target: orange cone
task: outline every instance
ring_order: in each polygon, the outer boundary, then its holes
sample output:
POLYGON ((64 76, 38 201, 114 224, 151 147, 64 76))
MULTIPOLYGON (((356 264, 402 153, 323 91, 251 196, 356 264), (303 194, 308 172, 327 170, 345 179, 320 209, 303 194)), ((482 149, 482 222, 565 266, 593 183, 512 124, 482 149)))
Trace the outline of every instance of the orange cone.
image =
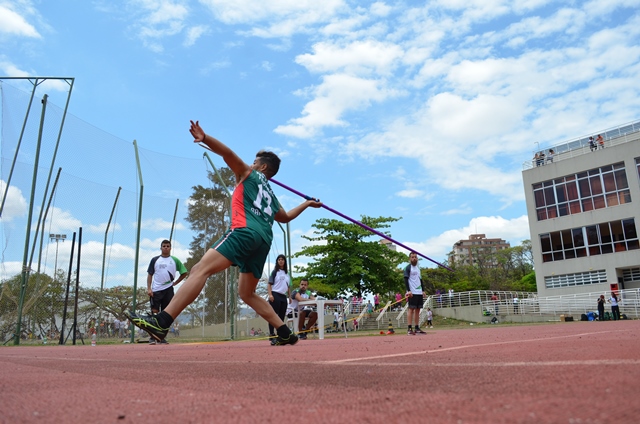
POLYGON ((387 333, 388 335, 393 334, 395 333, 392 323, 391 319, 389 319, 389 325, 387 333))

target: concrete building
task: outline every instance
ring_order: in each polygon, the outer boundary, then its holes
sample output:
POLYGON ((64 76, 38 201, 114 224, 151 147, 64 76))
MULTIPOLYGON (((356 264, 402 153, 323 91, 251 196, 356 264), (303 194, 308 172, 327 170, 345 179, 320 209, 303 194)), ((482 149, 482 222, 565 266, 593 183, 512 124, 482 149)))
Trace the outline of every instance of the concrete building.
POLYGON ((504 240, 497 238, 486 238, 486 234, 471 234, 467 240, 460 240, 454 244, 452 250, 449 255, 449 262, 452 263, 454 262, 460 265, 465 265, 476 264, 489 254, 501 250, 509 248, 510 244, 504 240))
POLYGON ((640 223, 640 121, 602 132, 602 140, 598 143, 598 134, 567 142, 544 151, 546 157, 542 160, 527 161, 524 166, 523 177, 538 292, 539 296, 548 296, 595 292, 607 293, 613 290, 640 288, 640 247, 638 239, 638 227, 640 223))

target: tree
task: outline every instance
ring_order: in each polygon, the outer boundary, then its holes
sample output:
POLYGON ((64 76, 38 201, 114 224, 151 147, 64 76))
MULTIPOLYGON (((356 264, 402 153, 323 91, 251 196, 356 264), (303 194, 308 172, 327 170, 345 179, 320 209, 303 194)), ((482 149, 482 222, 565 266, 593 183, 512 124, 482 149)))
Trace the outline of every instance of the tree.
MULTIPOLYGON (((400 264, 407 261, 406 255, 392 250, 377 241, 364 241, 375 235, 358 225, 331 219, 318 219, 314 225, 316 237, 302 236, 313 244, 305 247, 293 257, 307 256, 315 259, 303 268, 296 267, 296 271, 305 273, 310 280, 310 285, 319 294, 327 296, 336 295, 357 294, 395 291, 399 287, 403 287, 403 276, 397 270, 400 264), (312 280, 334 288, 325 292, 321 292, 322 284, 312 285, 312 280)), ((361 222, 370 227, 378 230, 390 227, 389 223, 396 221, 400 218, 384 217, 375 218, 363 216, 361 222)))
MULTIPOLYGON (((98 316, 98 311, 102 311, 103 315, 110 314, 120 319, 125 319, 124 312, 132 308, 133 290, 133 286, 116 286, 111 288, 106 288, 101 291, 100 288, 84 288, 80 287, 79 294, 79 299, 83 304, 81 310, 86 311, 90 315, 96 315, 94 318, 98 316)), ((144 311, 148 306, 149 298, 145 290, 138 290, 136 303, 138 311, 144 311)))
MULTIPOLYGON (((185 262, 186 269, 191 269, 202 257, 212 244, 222 236, 229 226, 229 217, 231 213, 230 199, 225 187, 232 189, 235 185, 235 177, 232 171, 226 167, 218 168, 218 175, 208 172, 208 178, 211 182, 211 187, 205 187, 201 185, 194 186, 189 201, 188 213, 186 220, 195 234, 190 244, 190 256, 185 262), (225 185, 221 184, 220 177, 225 185)), ((227 276, 230 282, 237 278, 237 268, 233 267, 226 273, 222 272, 211 276, 207 281, 203 290, 205 299, 199 298, 197 312, 202 320, 202 302, 204 302, 205 322, 213 324, 224 322, 224 311, 225 293, 234 290, 234 285, 230 283, 226 292, 227 276)), ((191 313, 196 313, 195 308, 191 313)))

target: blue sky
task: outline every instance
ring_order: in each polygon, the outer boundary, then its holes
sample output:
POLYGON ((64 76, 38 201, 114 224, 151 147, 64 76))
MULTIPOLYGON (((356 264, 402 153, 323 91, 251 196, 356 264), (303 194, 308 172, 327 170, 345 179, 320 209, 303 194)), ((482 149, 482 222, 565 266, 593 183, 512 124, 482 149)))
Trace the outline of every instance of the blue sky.
MULTIPOLYGON (((531 159, 534 150, 637 120, 640 103, 640 1, 451 0, 420 2, 313 1, 309 0, 254 1, 242 0, 10 1, 0 0, 0 76, 60 76, 76 78, 68 110, 75 125, 89 128, 122 150, 135 139, 151 159, 144 182, 166 186, 167 205, 189 196, 192 184, 207 184, 203 176, 168 166, 170 185, 157 158, 203 167, 202 149, 193 143, 188 131, 189 119, 198 120, 206 131, 224 141, 250 163, 258 149, 274 149, 284 161, 276 179, 358 220, 363 215, 403 218, 389 228, 393 238, 438 261, 444 261, 453 243, 474 233, 503 238, 516 245, 529 236, 521 174, 523 162, 531 159)), ((29 188, 26 180, 10 200, 15 214, 3 214, 3 278, 21 269, 20 231, 24 231, 29 188)), ((100 227, 107 219, 60 209, 52 231, 72 232, 78 225, 100 227)), ((312 233, 311 225, 317 218, 339 218, 323 209, 308 211, 291 224, 294 251, 306 243, 298 236, 312 233)), ((159 250, 159 241, 166 236, 166 218, 156 218, 148 211, 146 218, 164 230, 143 233, 142 266, 159 250)), ((119 184, 99 172, 69 165, 64 172, 115 191, 119 184)), ((66 85, 50 81, 37 88, 59 107, 64 107, 66 85)), ((183 220, 174 244, 174 254, 186 260, 190 233, 183 220)), ((7 138, 3 142, 2 190, 15 147, 7 138)), ((102 235, 87 232, 87 252, 102 252, 102 235)), ((300 199, 280 188, 274 188, 285 207, 294 207, 300 199)), ((118 244, 123 258, 131 256, 131 242, 118 244)), ((101 157, 111 170, 116 162, 107 150, 101 157)), ((15 81, 4 81, 27 93, 31 86, 15 81)), ((128 157, 126 173, 136 173, 128 157)), ((79 140, 63 139, 62 144, 72 146, 79 140)), ((216 166, 223 166, 221 159, 212 157, 216 166)), ((33 154, 20 157, 27 164, 33 154)), ((152 193, 163 198, 160 187, 152 193)), ((434 266, 423 259, 421 266, 434 266)))

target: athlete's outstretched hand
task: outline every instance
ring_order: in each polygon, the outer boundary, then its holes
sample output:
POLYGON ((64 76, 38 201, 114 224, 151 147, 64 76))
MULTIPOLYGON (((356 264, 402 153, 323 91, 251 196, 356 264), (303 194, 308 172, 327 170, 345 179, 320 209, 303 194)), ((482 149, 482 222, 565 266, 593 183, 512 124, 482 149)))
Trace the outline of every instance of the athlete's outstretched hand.
POLYGON ((308 198, 309 206, 311 207, 318 208, 322 206, 322 202, 319 201, 321 200, 314 198, 310 198, 309 200, 308 198))
POLYGON ((194 142, 197 143, 203 142, 205 137, 205 133, 203 129, 202 129, 199 124, 199 120, 194 123, 191 119, 190 124, 191 122, 190 132, 194 138, 194 142))

